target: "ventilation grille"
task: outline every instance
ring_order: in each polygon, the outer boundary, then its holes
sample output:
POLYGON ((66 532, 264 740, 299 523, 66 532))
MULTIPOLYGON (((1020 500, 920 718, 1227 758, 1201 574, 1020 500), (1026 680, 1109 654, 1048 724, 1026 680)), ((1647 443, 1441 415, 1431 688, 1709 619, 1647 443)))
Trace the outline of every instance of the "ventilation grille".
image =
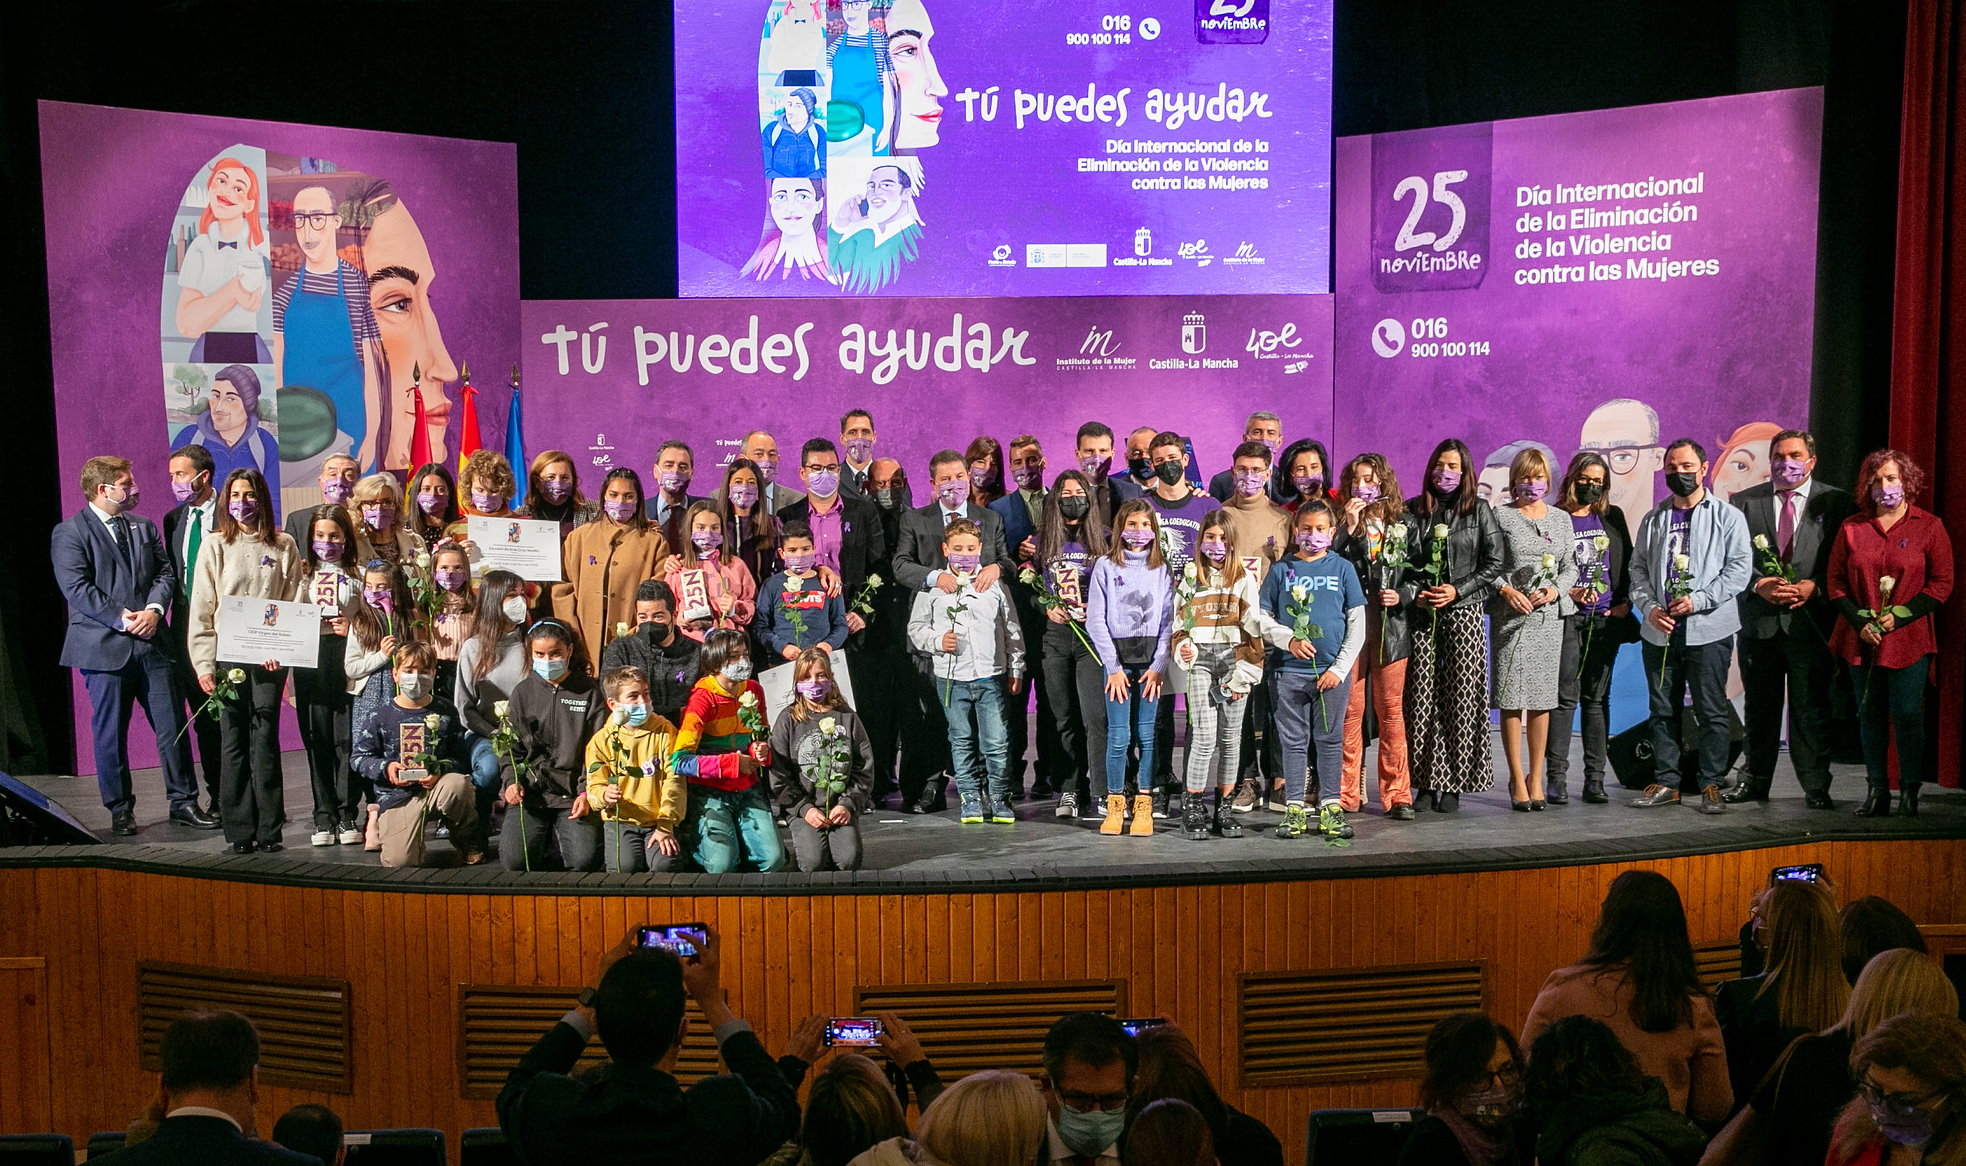
POLYGON ((1694 944, 1693 952, 1700 980, 1710 992, 1720 983, 1741 977, 1742 963, 1738 939, 1726 939, 1694 944))
POLYGON ((1485 964, 1475 962, 1243 976, 1241 993, 1241 1085, 1249 1087, 1422 1075, 1424 1039, 1435 1021, 1453 1013, 1484 1008, 1485 964))
MULTIPOLYGON (((494 1099, 521 1057, 566 1013, 581 988, 548 986, 534 987, 459 985, 458 1066, 461 1096, 467 1099, 494 1099)), ((689 1028, 675 1074, 685 1086, 721 1071, 715 1040, 701 1011, 692 1002, 687 1005, 689 1028)), ((606 1063, 606 1052, 598 1038, 591 1041, 572 1072, 576 1075, 606 1063)))
POLYGON ((1040 1065, 1044 1035, 1061 1015, 1084 1011, 1124 1015, 1125 990, 1120 980, 945 984, 863 987, 855 989, 856 1012, 863 1015, 892 1010, 904 1018, 945 1081, 991 1068, 1030 1073, 1040 1065))
POLYGON ((251 973, 229 969, 140 961, 137 968, 140 1065, 145 1072, 160 1072, 159 1044, 166 1027, 189 1011, 231 1010, 248 1017, 256 1027, 261 1044, 259 1076, 265 1083, 347 1094, 352 1091, 350 990, 347 981, 251 973))

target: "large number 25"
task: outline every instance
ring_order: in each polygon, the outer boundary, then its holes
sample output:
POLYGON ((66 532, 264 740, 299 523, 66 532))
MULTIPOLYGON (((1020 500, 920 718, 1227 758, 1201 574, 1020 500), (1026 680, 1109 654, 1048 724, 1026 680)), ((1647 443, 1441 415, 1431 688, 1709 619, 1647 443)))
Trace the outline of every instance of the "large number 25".
POLYGON ((1467 170, 1448 170, 1434 173, 1432 185, 1432 200, 1446 206, 1451 214, 1451 223, 1446 233, 1438 236, 1432 231, 1416 232, 1416 228, 1425 212, 1428 202, 1428 187, 1426 181, 1418 175, 1405 178, 1395 188, 1393 198, 1396 203, 1410 192, 1414 197, 1413 205, 1408 213, 1395 242, 1396 251, 1405 251, 1429 244, 1437 252, 1452 247, 1465 229, 1467 213, 1462 198, 1447 188, 1468 178, 1467 170))

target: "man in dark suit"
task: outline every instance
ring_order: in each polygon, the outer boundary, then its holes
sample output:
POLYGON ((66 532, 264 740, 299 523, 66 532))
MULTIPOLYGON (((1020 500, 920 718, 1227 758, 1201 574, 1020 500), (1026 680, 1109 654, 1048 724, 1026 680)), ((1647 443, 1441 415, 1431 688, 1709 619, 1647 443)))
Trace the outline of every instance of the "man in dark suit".
POLYGON ((1101 527, 1109 528, 1118 505, 1131 498, 1143 496, 1143 488, 1127 475, 1108 475, 1114 455, 1114 434, 1110 427, 1100 422, 1090 421, 1080 425, 1075 438, 1075 453, 1079 467, 1091 483, 1091 515, 1101 527))
MULTIPOLYGON (((1026 434, 1013 438, 1007 451, 1011 491, 988 507, 1003 520, 1006 546, 1018 568, 1035 560, 1037 528, 1047 490, 1045 483, 1047 463, 1037 437, 1026 434)), ((1024 638, 1027 664, 1026 669, 1036 706, 1036 763, 1031 795, 1035 800, 1050 796, 1055 768, 1063 751, 1041 669, 1042 635, 1048 622, 1043 607, 1036 602, 1034 590, 1013 575, 1008 584, 1024 638)), ((1008 779, 1013 800, 1024 797, 1025 756, 1031 741, 1031 718, 1025 696, 1006 694, 1004 701, 1005 722, 1009 748, 1008 779)))
POLYGON ((140 497, 127 459, 97 456, 85 462, 81 485, 89 504, 52 531, 51 558, 56 578, 70 609, 61 664, 80 670, 91 699, 94 755, 101 798, 112 815, 112 834, 135 835, 134 797, 127 754, 127 736, 133 705, 140 700, 159 746, 172 819, 203 829, 216 824, 198 809, 196 782, 175 742, 182 724, 172 678, 172 660, 156 637, 178 591, 171 562, 155 523, 129 513, 140 497))
POLYGON ((319 503, 294 507, 287 512, 283 525, 284 532, 306 553, 312 539, 311 524, 312 514, 318 505, 329 504, 347 507, 359 478, 359 463, 351 456, 344 454, 333 454, 324 459, 317 481, 323 501, 319 503))
POLYGON ((1831 809, 1828 733, 1831 684, 1835 666, 1826 641, 1836 616, 1825 598, 1829 557, 1838 530, 1855 509, 1851 494, 1815 480, 1816 443, 1812 433, 1793 429, 1780 431, 1770 443, 1771 481, 1737 492, 1729 501, 1745 515, 1754 552, 1754 583, 1738 597, 1741 619, 1740 662, 1746 703, 1746 781, 1722 795, 1727 802, 1766 800, 1779 750, 1786 692, 1789 752, 1810 809, 1831 809))
MULTIPOLYGON (((1256 441, 1268 446, 1273 464, 1283 448, 1280 420, 1276 413, 1269 411, 1259 411, 1251 414, 1247 420, 1243 437, 1244 442, 1256 441)), ((1206 492, 1220 502, 1227 503, 1236 496, 1233 465, 1211 476, 1206 492)), ((1270 501, 1280 505, 1295 498, 1295 489, 1285 490, 1279 481, 1279 476, 1273 468, 1266 491, 1270 501)))
POLYGON ((214 488, 214 458, 202 444, 190 444, 171 453, 168 464, 173 493, 180 503, 164 516, 163 535, 178 590, 167 619, 166 647, 171 655, 175 685, 174 704, 191 728, 179 738, 176 747, 186 771, 193 772, 191 751, 194 741, 206 796, 206 813, 219 825, 220 732, 216 716, 196 716, 204 696, 188 655, 189 600, 195 563, 202 543, 216 528, 216 492, 214 488))
POLYGON ((869 481, 872 475, 876 436, 872 415, 864 409, 853 408, 841 417, 842 492, 851 497, 869 498, 869 481))
MULTIPOLYGON (((932 456, 929 467, 934 502, 901 515, 894 565, 895 580, 911 594, 936 588, 953 595, 961 585, 949 570, 942 549, 942 529, 950 522, 963 517, 977 523, 982 533, 982 567, 974 587, 983 592, 1014 577, 1015 569, 1005 543, 1002 520, 996 513, 969 503, 970 477, 962 453, 947 448, 932 456)), ((925 656, 917 657, 916 702, 922 711, 916 740, 903 740, 900 784, 907 811, 922 814, 938 812, 945 806, 943 782, 933 778, 947 768, 948 735, 939 694, 925 656)))
POLYGON ((165 1117, 152 1135, 139 1143, 96 1159, 114 1166, 320 1166, 318 1160, 250 1137, 255 1125, 256 1071, 260 1053, 259 1039, 250 1020, 234 1012, 192 1013, 173 1022, 163 1034, 160 1049, 165 1117))
POLYGON ((773 1154, 798 1128, 799 1110, 794 1089, 747 1024, 733 1015, 718 981, 718 939, 713 931, 695 955, 680 959, 667 950, 638 948, 632 934, 603 958, 597 985, 582 992, 578 1003, 521 1058, 495 1102, 501 1126, 520 1160, 532 1166, 584 1166, 600 1162, 660 1161, 721 1166, 753 1166, 773 1154), (716 1036, 727 1074, 705 1078, 685 1090, 673 1076, 688 1027, 684 994, 695 1000, 716 1036), (599 1072, 569 1076, 590 1038, 598 1034, 611 1059, 599 1072))
POLYGON ((887 554, 870 568, 884 580, 873 598, 876 614, 863 636, 863 652, 874 664, 866 677, 854 675, 857 708, 866 724, 874 753, 874 795, 877 803, 898 788, 896 769, 897 750, 902 741, 918 742, 920 710, 914 686, 915 663, 905 634, 915 592, 898 584, 892 567, 902 519, 912 511, 912 497, 905 471, 896 458, 877 458, 869 467, 868 492, 880 520, 887 554))
POLYGON ((690 446, 680 440, 670 439, 661 445, 653 469, 652 480, 654 487, 645 506, 647 519, 660 527, 672 553, 679 553, 688 543, 688 531, 684 526, 685 516, 690 506, 705 499, 687 493, 693 477, 693 452, 690 446))

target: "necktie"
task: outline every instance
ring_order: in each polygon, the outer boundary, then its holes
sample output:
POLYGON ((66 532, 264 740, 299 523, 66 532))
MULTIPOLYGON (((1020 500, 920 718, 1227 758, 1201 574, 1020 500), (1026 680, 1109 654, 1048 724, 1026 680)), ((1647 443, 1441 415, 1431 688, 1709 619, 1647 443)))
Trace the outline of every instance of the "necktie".
POLYGON ((127 565, 132 562, 131 547, 131 542, 127 527, 127 521, 121 514, 111 518, 109 525, 115 542, 120 555, 127 565))
POLYGON ((1781 505, 1777 528, 1777 538, 1781 558, 1785 561, 1790 561, 1795 528, 1795 515, 1794 511, 1795 497, 1794 491, 1781 491, 1781 505))
POLYGON ((184 566, 183 593, 188 599, 192 589, 192 582, 202 537, 202 510, 194 507, 189 513, 190 523, 184 566))
POLYGON ((945 510, 943 514, 945 527, 949 524, 961 516, 955 512, 945 510))

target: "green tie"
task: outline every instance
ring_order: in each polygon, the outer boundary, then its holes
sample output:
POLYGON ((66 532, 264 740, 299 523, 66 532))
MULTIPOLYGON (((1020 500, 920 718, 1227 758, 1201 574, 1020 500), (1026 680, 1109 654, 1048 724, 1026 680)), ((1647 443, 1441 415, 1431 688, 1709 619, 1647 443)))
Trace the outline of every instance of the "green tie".
POLYGON ((191 524, 185 561, 185 577, 183 581, 183 594, 188 599, 192 589, 192 580, 201 542, 202 530, 202 510, 194 507, 190 513, 191 524))

